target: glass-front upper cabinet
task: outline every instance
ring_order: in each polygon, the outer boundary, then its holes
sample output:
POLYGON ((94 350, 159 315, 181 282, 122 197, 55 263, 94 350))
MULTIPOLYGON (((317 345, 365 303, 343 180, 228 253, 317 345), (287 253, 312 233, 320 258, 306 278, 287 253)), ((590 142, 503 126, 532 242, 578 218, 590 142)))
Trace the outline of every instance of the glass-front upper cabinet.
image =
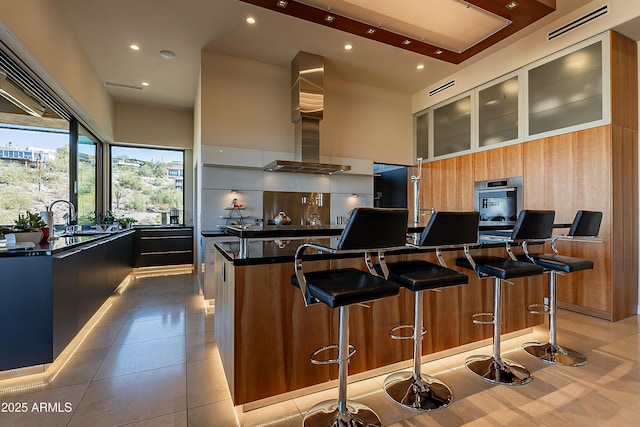
POLYGON ((429 133, 429 111, 419 113, 414 116, 414 130, 415 134, 414 136, 415 140, 416 158, 429 159, 428 151, 429 133))
POLYGON ((502 80, 496 83, 492 83, 487 87, 479 89, 477 97, 478 101, 478 143, 479 147, 485 147, 500 143, 517 140, 519 137, 519 77, 516 75, 502 80))
POLYGON ((598 121, 604 120, 603 83, 603 42, 601 40, 556 57, 540 65, 535 65, 528 69, 528 134, 533 136, 556 130, 598 121))
POLYGON ((472 104, 471 93, 458 99, 433 109, 433 153, 434 157, 441 156, 471 149, 471 108, 472 104))

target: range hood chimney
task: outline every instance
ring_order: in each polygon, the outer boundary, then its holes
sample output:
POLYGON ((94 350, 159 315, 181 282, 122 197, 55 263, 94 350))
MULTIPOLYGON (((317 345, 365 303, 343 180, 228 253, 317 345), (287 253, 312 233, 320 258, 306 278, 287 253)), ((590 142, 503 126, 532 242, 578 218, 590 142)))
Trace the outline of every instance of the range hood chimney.
POLYGON ((324 92, 323 88, 324 72, 324 57, 304 52, 299 52, 293 60, 291 66, 291 119, 295 126, 294 153, 295 161, 277 160, 264 167, 265 171, 274 171, 321 174, 334 174, 350 170, 351 166, 319 163, 320 149, 319 124, 323 117, 324 105, 324 92))

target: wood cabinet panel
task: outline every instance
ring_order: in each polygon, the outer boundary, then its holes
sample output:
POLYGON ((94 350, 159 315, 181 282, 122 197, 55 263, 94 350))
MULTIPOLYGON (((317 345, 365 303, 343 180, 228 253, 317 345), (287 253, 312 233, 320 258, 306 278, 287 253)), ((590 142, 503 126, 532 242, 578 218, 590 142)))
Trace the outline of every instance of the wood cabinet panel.
POLYGON ((579 209, 603 211, 603 215, 600 236, 605 240, 604 244, 580 245, 563 243, 558 246, 563 254, 577 256, 579 252, 586 258, 594 261, 596 268, 588 272, 563 276, 558 287, 558 297, 559 301, 582 306, 601 312, 610 312, 611 296, 609 270, 611 211, 611 134, 610 125, 533 141, 524 144, 525 207, 533 209, 552 209, 556 211, 555 223, 570 223, 579 209))
POLYGON ((522 144, 516 144, 497 149, 488 150, 479 152, 473 154, 474 181, 480 181, 505 178, 519 176, 523 176, 523 151, 522 144))
POLYGON ((638 296, 638 194, 637 186, 638 180, 638 131, 619 126, 613 124, 612 165, 613 178, 612 193, 612 226, 609 240, 611 248, 611 262, 612 310, 612 319, 617 320, 627 317, 635 313, 638 296))
POLYGON ((611 71, 610 75, 611 93, 611 120, 612 124, 619 125, 631 129, 638 129, 638 101, 637 97, 638 89, 638 72, 637 43, 614 31, 610 31, 611 71))
POLYGON ((461 156, 423 164, 421 190, 421 208, 434 208, 438 210, 473 210, 474 203, 473 198, 474 179, 473 172, 473 155, 467 155, 461 156))

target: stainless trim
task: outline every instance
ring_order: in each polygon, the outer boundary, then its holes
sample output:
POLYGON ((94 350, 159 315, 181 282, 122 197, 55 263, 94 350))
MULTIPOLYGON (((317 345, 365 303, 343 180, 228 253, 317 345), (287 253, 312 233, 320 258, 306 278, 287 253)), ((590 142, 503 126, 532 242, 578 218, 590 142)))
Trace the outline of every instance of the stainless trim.
POLYGON ((322 174, 332 174, 339 173, 351 170, 349 165, 328 164, 299 161, 277 160, 265 166, 263 170, 271 172, 292 172, 299 173, 322 174))

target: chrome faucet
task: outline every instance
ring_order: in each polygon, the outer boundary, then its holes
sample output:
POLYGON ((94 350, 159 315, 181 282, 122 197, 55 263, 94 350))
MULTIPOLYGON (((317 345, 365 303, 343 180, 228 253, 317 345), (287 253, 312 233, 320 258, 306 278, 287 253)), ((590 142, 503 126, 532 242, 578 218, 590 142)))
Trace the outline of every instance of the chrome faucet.
MULTIPOLYGON (((52 209, 55 204, 61 202, 65 203, 69 205, 70 215, 66 215, 65 225, 71 225, 76 222, 77 219, 75 207, 72 202, 62 199, 58 199, 53 202, 47 207, 46 208, 47 212, 52 212, 52 209)), ((53 228, 53 220, 51 226, 49 227, 53 228)))

